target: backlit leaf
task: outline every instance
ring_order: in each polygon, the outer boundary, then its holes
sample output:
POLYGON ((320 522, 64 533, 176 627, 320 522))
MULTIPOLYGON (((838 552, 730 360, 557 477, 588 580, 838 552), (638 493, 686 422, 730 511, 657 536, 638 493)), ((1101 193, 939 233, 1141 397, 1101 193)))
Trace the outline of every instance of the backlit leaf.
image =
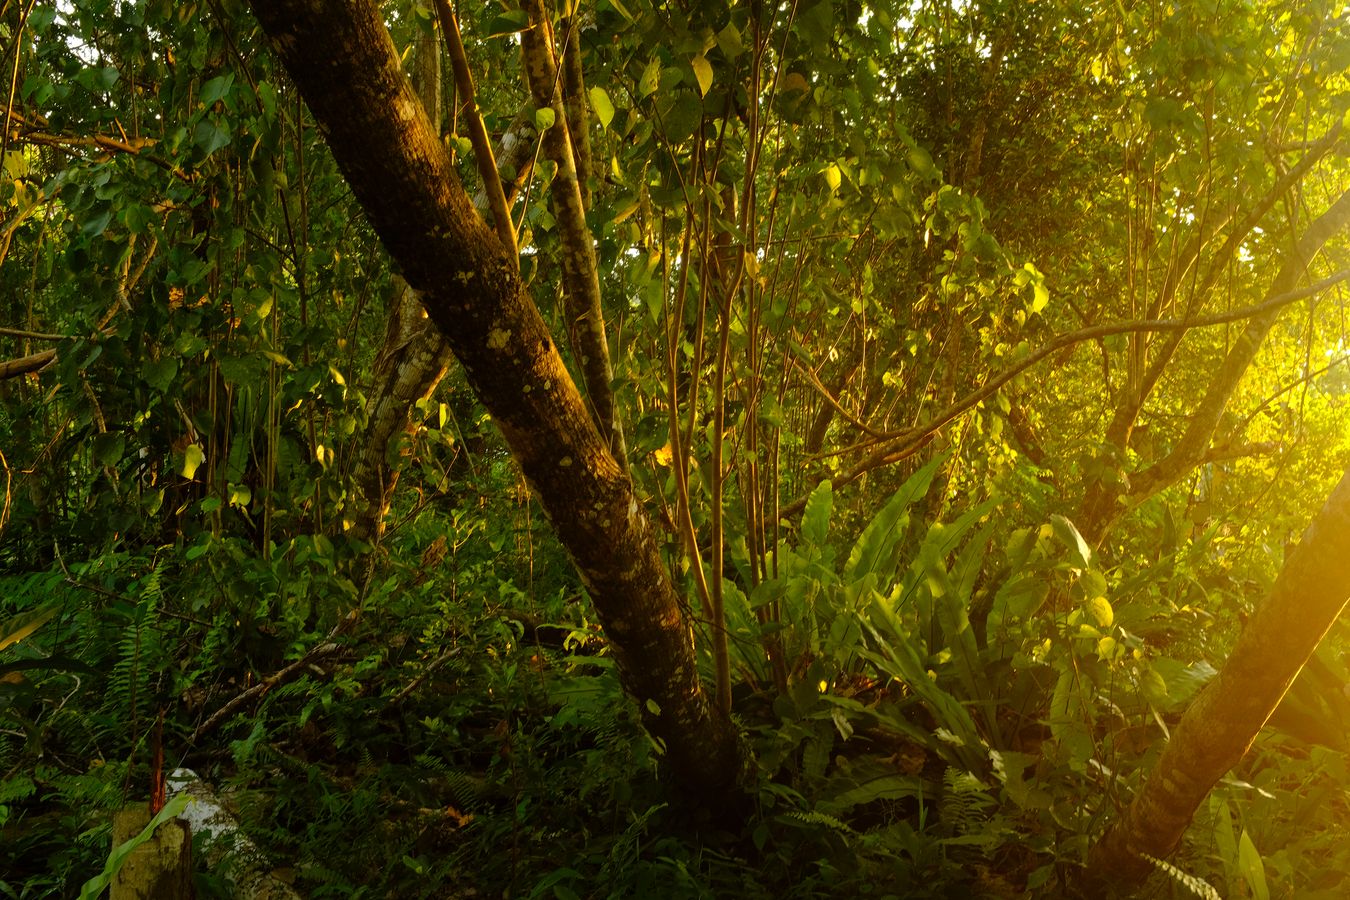
POLYGON ((695 56, 690 62, 699 87, 700 96, 706 96, 713 82, 713 72, 712 67, 705 56, 695 56))
POLYGON ((589 95, 592 107, 603 128, 607 130, 615 114, 615 109, 606 91, 602 87, 594 86, 589 89, 589 95))
POLYGON ((203 448, 194 442, 185 448, 183 463, 180 472, 183 477, 190 480, 194 478, 197 470, 205 459, 205 454, 203 448))

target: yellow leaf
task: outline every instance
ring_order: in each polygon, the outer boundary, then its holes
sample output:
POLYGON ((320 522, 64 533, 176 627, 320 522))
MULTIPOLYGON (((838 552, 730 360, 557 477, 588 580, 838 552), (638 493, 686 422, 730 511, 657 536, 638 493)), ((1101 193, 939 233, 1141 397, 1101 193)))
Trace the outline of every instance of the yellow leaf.
POLYGON ((184 459, 181 474, 184 478, 192 480, 197 470, 205 458, 204 450, 198 443, 188 444, 184 451, 184 459))
POLYGON ((694 57, 691 61, 691 65, 699 86, 700 96, 705 96, 713 83, 713 71, 711 65, 703 55, 694 57))
POLYGON ((1085 611, 1101 628, 1109 627, 1113 624, 1114 618, 1113 610, 1108 600, 1102 595, 1089 600, 1085 605, 1085 611))
POLYGON ((831 192, 837 191, 840 186, 842 177, 840 169, 837 165, 832 164, 823 169, 823 174, 831 192))

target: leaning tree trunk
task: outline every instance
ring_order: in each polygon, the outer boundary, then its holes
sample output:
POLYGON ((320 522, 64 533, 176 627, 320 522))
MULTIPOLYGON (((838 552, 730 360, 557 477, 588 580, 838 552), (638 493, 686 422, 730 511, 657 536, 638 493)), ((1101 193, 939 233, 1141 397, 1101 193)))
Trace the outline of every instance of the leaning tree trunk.
POLYGON ((1350 597, 1350 471, 1342 479, 1283 568, 1267 600, 1248 623, 1221 672, 1193 702, 1174 731, 1155 768, 1123 818, 1108 830, 1090 854, 1088 875, 1104 883, 1138 883, 1154 869, 1148 858, 1162 859, 1174 851, 1199 804, 1215 784, 1243 756, 1327 631, 1340 615, 1350 597))
POLYGON ((643 708, 649 729, 664 746, 674 777, 690 794, 720 806, 729 801, 743 761, 732 721, 712 708, 699 680, 690 628, 646 514, 627 476, 598 430, 535 305, 526 297, 515 263, 473 207, 446 152, 401 71, 396 51, 373 0, 254 0, 254 12, 326 136, 332 153, 380 238, 415 289, 465 371, 467 381, 492 416, 589 591, 612 648, 623 684, 643 708))
MULTIPOLYGON (((432 395, 446 373, 452 357, 446 341, 427 318, 417 294, 401 279, 395 279, 396 294, 392 301, 383 345, 375 361, 373 374, 374 396, 351 476, 352 502, 352 537, 377 547, 384 533, 385 523, 400 470, 390 462, 390 453, 396 441, 412 426, 411 413, 418 402, 432 395)), ((362 587, 375 569, 376 555, 373 550, 357 559, 355 582, 362 587)))

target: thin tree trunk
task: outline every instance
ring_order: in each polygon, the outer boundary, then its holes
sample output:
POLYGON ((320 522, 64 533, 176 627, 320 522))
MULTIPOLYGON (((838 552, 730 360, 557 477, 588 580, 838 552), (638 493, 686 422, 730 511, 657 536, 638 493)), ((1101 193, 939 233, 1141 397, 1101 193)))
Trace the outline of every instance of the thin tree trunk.
MULTIPOLYGON (((427 319, 419 297, 402 278, 394 278, 396 292, 390 305, 383 344, 375 361, 367 427, 363 435, 351 473, 351 536, 376 548, 381 539, 400 470, 390 463, 391 443, 408 430, 414 405, 434 392, 447 371, 452 357, 448 345, 427 319)), ((442 87, 439 43, 434 34, 424 34, 418 39, 412 65, 412 83, 435 131, 439 133, 442 87)), ((357 557, 352 578, 358 586, 365 586, 374 570, 377 557, 373 551, 357 557)))
MULTIPOLYGON (((1172 484, 1183 474, 1202 461, 1230 399, 1283 310, 1274 310, 1249 320, 1217 371, 1180 442, 1163 460, 1136 476, 1134 492, 1146 498, 1172 484)), ((1312 261, 1330 238, 1350 224, 1350 191, 1347 191, 1313 223, 1290 250, 1268 293, 1271 297, 1292 291, 1304 277, 1312 261)))
POLYGON ((532 25, 520 34, 528 84, 536 107, 553 111, 554 123, 543 131, 542 140, 546 156, 558 166, 550 184, 551 199, 559 226, 564 299, 569 327, 589 403, 599 429, 607 438, 617 462, 626 467, 626 454, 622 430, 616 415, 612 388, 613 374, 606 334, 593 236, 587 225, 583 183, 579 175, 578 156, 573 149, 581 143, 569 134, 569 109, 565 103, 553 46, 551 20, 542 0, 526 0, 524 5, 532 25))
POLYGON ((725 809, 733 802, 743 759, 733 723, 711 707, 698 675, 690 628, 647 516, 627 476, 596 427, 534 303, 524 294, 519 274, 491 228, 475 212, 446 152, 402 73, 394 46, 373 0, 255 0, 253 11, 324 132, 339 166, 389 253, 397 260, 464 369, 468 383, 491 414, 590 593, 610 643, 624 687, 636 699, 677 780, 691 798, 725 809))
POLYGON ((1122 819, 1108 830, 1090 854, 1088 876, 1106 883, 1136 883, 1154 869, 1146 856, 1162 860, 1175 850, 1196 809, 1216 782, 1237 764, 1350 598, 1350 475, 1346 473, 1283 568, 1267 600, 1248 623, 1223 669, 1189 707, 1150 776, 1122 819))
MULTIPOLYGON (((354 510, 351 533, 354 538, 378 547, 400 471, 389 462, 392 445, 410 426, 411 412, 417 402, 433 394, 453 359, 448 344, 427 318, 418 295, 400 278, 395 279, 397 294, 391 305, 384 342, 374 366, 375 395, 370 407, 368 424, 360 445, 351 478, 354 510)), ((363 586, 374 569, 375 554, 364 554, 357 564, 355 582, 363 586)))
MULTIPOLYGON (((1143 334, 1130 335, 1131 375, 1123 396, 1119 401, 1105 435, 1102 461, 1109 477, 1099 477, 1089 482, 1075 520, 1084 536, 1095 546, 1121 514, 1121 499, 1129 490, 1124 461, 1139 416, 1188 332, 1184 328, 1167 334, 1156 349, 1150 336, 1143 334)), ((1339 123, 1330 130, 1243 215, 1234 222, 1222 246, 1212 256, 1206 274, 1186 304, 1184 318, 1192 317, 1214 288, 1229 262, 1236 257, 1242 244, 1280 199, 1289 197, 1316 164, 1337 144, 1342 128, 1339 123)), ((1205 233, 1196 234, 1170 266, 1157 298, 1148 309, 1150 319, 1175 305, 1178 291, 1199 265, 1199 257, 1205 246, 1225 228, 1233 217, 1219 217, 1205 233)))

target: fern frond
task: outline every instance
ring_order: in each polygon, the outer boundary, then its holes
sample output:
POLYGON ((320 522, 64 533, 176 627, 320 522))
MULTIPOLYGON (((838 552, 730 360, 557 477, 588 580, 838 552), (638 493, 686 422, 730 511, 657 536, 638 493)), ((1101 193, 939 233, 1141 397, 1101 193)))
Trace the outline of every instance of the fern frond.
POLYGON ((823 825, 845 834, 854 834, 854 829, 846 823, 835 817, 818 811, 790 811, 783 816, 805 824, 823 825))
POLYGON ((1203 900, 1222 900, 1220 894, 1207 882, 1199 877, 1186 873, 1176 866, 1170 863, 1147 854, 1140 854, 1141 858, 1145 859, 1162 872, 1203 900))
POLYGON ((956 767, 949 767, 944 771, 942 797, 940 805, 940 819, 952 835, 966 835, 979 831, 986 820, 991 807, 995 805, 994 799, 986 792, 984 784, 975 776, 956 767))

